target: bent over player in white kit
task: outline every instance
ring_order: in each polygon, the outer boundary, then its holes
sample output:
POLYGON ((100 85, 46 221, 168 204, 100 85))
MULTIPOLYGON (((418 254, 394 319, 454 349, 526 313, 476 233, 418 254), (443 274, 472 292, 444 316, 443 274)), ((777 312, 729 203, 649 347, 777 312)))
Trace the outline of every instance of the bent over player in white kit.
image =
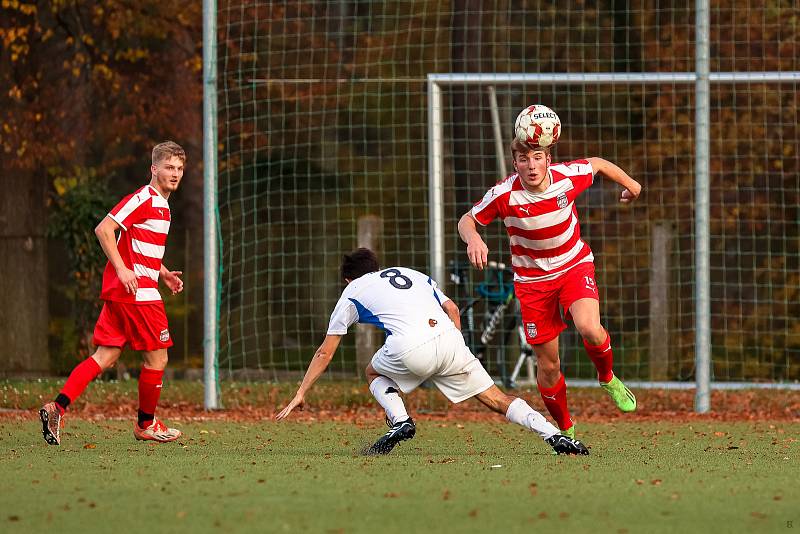
POLYGON ((380 270, 376 255, 369 249, 361 248, 344 257, 340 275, 347 284, 331 316, 327 334, 314 356, 295 396, 277 416, 278 420, 286 418, 294 408, 303 404, 305 395, 328 366, 338 345, 350 326, 356 322, 375 325, 387 332, 386 342, 375 354, 366 369, 370 390, 385 411, 390 430, 367 450, 367 454, 387 454, 400 442, 414 437, 416 428, 398 392, 409 393, 426 380, 431 380, 451 402, 458 403, 474 397, 489 408, 539 435, 559 454, 590 454, 581 442, 559 434, 559 430, 523 400, 503 393, 465 344, 461 333, 458 307, 441 291, 430 277, 412 269, 397 267, 380 270))

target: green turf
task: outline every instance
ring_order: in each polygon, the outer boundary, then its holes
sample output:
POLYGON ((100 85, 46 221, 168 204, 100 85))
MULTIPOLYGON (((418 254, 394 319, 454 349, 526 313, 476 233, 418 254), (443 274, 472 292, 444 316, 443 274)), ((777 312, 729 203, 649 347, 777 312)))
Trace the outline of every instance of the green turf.
POLYGON ((329 423, 261 422, 250 424, 217 422, 181 424, 187 438, 173 444, 151 445, 133 441, 129 422, 76 420, 70 419, 61 447, 45 446, 36 422, 0 422, 0 532, 130 532, 145 524, 145 531, 174 532, 486 532, 488 528, 500 532, 791 532, 786 525, 800 528, 800 492, 797 423, 731 423, 701 422, 586 424, 579 430, 593 450, 590 457, 554 457, 537 437, 499 419, 496 424, 440 422, 419 419, 417 437, 383 458, 362 457, 356 452, 384 431, 378 422, 368 428, 329 423))

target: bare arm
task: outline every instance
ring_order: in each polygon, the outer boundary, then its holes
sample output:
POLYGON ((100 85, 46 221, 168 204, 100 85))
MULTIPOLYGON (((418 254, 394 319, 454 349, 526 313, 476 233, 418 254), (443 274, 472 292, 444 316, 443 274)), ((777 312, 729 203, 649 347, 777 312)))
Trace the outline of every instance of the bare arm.
POLYGON ((304 377, 294 397, 290 402, 281 412, 276 415, 276 420, 280 420, 286 418, 294 408, 303 404, 305 395, 322 374, 328 366, 341 340, 342 335, 326 335, 325 339, 315 353, 311 361, 304 377))
POLYGON ((632 178, 622 169, 615 164, 602 158, 593 157, 588 159, 595 173, 600 173, 625 188, 620 197, 620 202, 625 203, 629 203, 639 197, 642 187, 637 181, 632 178))
POLYGON ((183 273, 180 271, 170 271, 167 267, 162 264, 159 273, 165 284, 171 291, 173 295, 180 293, 183 289, 183 282, 180 277, 183 273))
POLYGON ((451 300, 448 300, 440 305, 451 320, 460 331, 461 325, 459 309, 457 305, 451 300))
POLYGON ((458 225, 458 232, 463 242, 467 244, 467 253, 470 263, 477 268, 482 270, 487 265, 488 253, 488 248, 477 230, 477 224, 469 211, 460 218, 458 225))
POLYGON ((109 261, 114 268, 120 281, 125 288, 127 293, 134 294, 138 288, 138 285, 135 273, 126 267, 118 250, 115 232, 122 227, 110 217, 106 216, 95 228, 95 233, 102 248, 109 261))

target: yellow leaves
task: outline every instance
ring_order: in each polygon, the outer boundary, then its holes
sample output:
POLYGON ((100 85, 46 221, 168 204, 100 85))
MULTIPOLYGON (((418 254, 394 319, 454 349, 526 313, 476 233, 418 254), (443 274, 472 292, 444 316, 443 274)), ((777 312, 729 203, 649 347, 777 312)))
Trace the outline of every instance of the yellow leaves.
POLYGON ((22 91, 19 86, 15 85, 9 89, 8 94, 9 98, 19 101, 22 99, 22 91))
POLYGON ((114 77, 114 73, 107 65, 103 64, 94 65, 94 73, 106 80, 110 80, 114 77))
POLYGON ((136 62, 145 59, 149 58, 149 50, 144 49, 140 48, 130 48, 118 51, 115 55, 115 60, 124 60, 132 62, 136 62))
POLYGON ((21 41, 27 41, 29 31, 29 27, 11 27, 9 28, 0 28, 0 35, 2 38, 3 43, 6 48, 18 40, 21 41))
POLYGON ((23 139, 16 151, 16 155, 18 158, 22 158, 25 154, 27 151, 28 141, 23 139))
POLYGON ((1 8, 11 10, 15 10, 25 15, 33 15, 38 11, 35 4, 22 3, 17 0, 2 0, 0 3, 1 8))
POLYGON ((10 57, 13 62, 17 62, 21 57, 25 56, 29 53, 30 47, 28 43, 30 28, 26 27, 12 27, 8 28, 0 28, 0 38, 2 41, 3 47, 11 51, 10 57))

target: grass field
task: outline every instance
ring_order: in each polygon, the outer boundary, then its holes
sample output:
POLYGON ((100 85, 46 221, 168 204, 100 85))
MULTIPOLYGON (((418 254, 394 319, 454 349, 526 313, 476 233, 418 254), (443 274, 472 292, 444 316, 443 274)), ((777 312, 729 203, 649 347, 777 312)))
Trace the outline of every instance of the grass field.
MULTIPOLYGON (((418 435, 386 457, 363 457, 358 451, 385 431, 376 413, 352 421, 314 422, 322 416, 307 414, 299 421, 274 423, 266 417, 180 418, 174 405, 171 420, 185 432, 185 438, 173 444, 154 445, 133 441, 130 420, 100 418, 86 406, 69 419, 59 447, 46 446, 32 411, 16 412, 38 402, 37 383, 7 385, 5 416, 0 418, 0 532, 131 532, 144 525, 164 532, 483 532, 490 528, 502 532, 562 531, 571 532, 790 532, 800 526, 800 463, 797 458, 800 423, 791 420, 739 421, 681 418, 581 423, 578 430, 593 453, 587 457, 554 457, 539 438, 499 418, 483 421, 418 415, 418 435)), ((93 395, 128 395, 130 387, 98 384, 93 395)))

